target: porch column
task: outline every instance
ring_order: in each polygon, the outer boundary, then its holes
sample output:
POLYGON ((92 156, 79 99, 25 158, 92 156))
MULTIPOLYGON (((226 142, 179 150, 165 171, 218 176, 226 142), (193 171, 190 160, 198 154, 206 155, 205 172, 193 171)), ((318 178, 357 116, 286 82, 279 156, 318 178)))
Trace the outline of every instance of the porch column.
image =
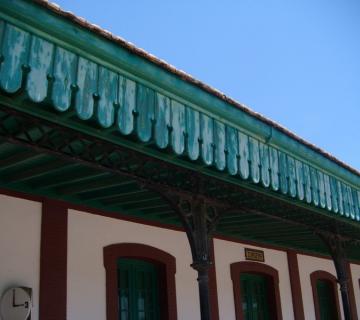
POLYGON ((209 274, 213 263, 212 258, 212 247, 213 233, 220 216, 219 213, 219 207, 210 204, 203 199, 195 196, 193 197, 173 196, 174 195, 167 197, 175 211, 177 212, 183 223, 190 244, 193 262, 190 266, 197 271, 198 275, 197 279, 199 291, 200 305, 201 320, 216 320, 217 316, 212 314, 209 279, 209 274))
POLYGON ((357 314, 355 309, 355 305, 352 304, 353 300, 351 296, 350 283, 351 280, 348 268, 348 262, 346 258, 345 247, 345 241, 337 235, 328 233, 319 233, 320 238, 322 239, 327 246, 334 263, 337 275, 337 279, 340 286, 340 289, 343 307, 344 316, 345 320, 357 320, 357 314))

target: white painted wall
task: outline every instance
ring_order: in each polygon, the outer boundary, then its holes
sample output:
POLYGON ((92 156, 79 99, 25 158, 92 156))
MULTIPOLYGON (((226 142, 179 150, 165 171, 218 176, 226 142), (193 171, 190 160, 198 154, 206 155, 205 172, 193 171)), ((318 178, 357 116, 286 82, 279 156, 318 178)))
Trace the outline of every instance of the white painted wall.
POLYGON ((357 265, 353 264, 350 265, 352 276, 352 277, 354 292, 356 304, 358 317, 360 320, 360 288, 359 284, 360 274, 360 265, 356 264, 357 265))
POLYGON ((238 243, 215 239, 214 241, 215 257, 218 295, 220 319, 232 320, 236 320, 234 305, 233 286, 230 271, 230 264, 236 262, 245 261, 244 250, 245 247, 259 249, 264 251, 265 259, 266 264, 278 270, 279 274, 279 281, 280 295, 283 318, 285 320, 290 320, 294 319, 292 302, 291 297, 291 289, 288 269, 287 256, 285 252, 246 245, 238 243))
POLYGON ((38 320, 39 292, 40 254, 41 214, 41 203, 21 199, 2 195, 0 195, 0 297, 6 289, 13 286, 25 286, 33 289, 33 299, 34 305, 32 311, 32 319, 38 320))
MULTIPOLYGON (((191 261, 190 249, 185 233, 114 219, 73 210, 69 210, 68 231, 68 278, 67 315, 69 320, 92 320, 105 319, 106 302, 105 287, 105 270, 103 266, 103 247, 112 244, 124 242, 140 243, 150 245, 172 254, 177 259, 176 290, 179 320, 200 320, 198 290, 195 271, 190 267, 191 261)), ((33 288, 34 305, 31 319, 38 320, 41 225, 41 203, 7 196, 0 194, 0 294, 10 286, 27 286, 33 288)), ((289 320, 293 319, 293 310, 286 252, 261 248, 233 242, 214 239, 220 320, 235 320, 233 290, 230 272, 230 263, 245 261, 243 248, 248 247, 264 250, 266 263, 279 271, 280 281, 280 291, 283 319, 289 320)), ((315 320, 314 307, 310 276, 313 271, 323 270, 335 275, 335 268, 331 260, 304 255, 298 255, 300 277, 306 320, 315 320)), ((358 281, 360 277, 360 265, 351 264, 353 283, 359 318, 360 318, 360 289, 358 281)), ((340 309, 343 317, 342 304, 339 291, 340 309)))
POLYGON ((198 291, 196 273, 190 266, 192 260, 186 234, 182 232, 164 229, 81 212, 69 209, 68 230, 68 277, 67 314, 68 320, 94 320, 105 319, 106 306, 105 283, 105 270, 103 264, 103 247, 112 244, 124 242, 140 243, 152 246, 165 251, 176 258, 176 290, 178 314, 178 320, 196 320, 200 319, 198 291))
MULTIPOLYGON (((320 270, 328 272, 332 274, 336 277, 336 273, 334 265, 332 260, 315 257, 311 256, 303 255, 298 255, 298 260, 301 286, 303 298, 304 310, 306 320, 315 320, 315 313, 313 296, 310 275, 312 272, 320 270)), ((342 320, 344 318, 343 314, 341 297, 340 292, 338 289, 339 303, 342 320)))

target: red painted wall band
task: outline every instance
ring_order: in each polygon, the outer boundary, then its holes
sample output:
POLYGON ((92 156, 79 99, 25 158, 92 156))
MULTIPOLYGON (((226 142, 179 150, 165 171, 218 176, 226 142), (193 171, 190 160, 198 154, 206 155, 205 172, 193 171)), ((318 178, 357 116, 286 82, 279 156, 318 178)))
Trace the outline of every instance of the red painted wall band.
POLYGON ((349 281, 348 286, 350 302, 350 305, 352 317, 353 320, 358 320, 356 304, 355 296, 354 291, 352 274, 350 266, 350 262, 346 264, 348 275, 349 281))
POLYGON ((42 202, 41 242, 40 257, 40 295, 39 320, 66 320, 67 285, 67 218, 68 220, 67 208, 57 201, 47 199, 42 202))
POLYGON ((292 296, 293 307, 294 315, 294 320, 305 320, 303 303, 301 286, 297 254, 295 251, 289 250, 287 253, 288 264, 290 281, 292 296))

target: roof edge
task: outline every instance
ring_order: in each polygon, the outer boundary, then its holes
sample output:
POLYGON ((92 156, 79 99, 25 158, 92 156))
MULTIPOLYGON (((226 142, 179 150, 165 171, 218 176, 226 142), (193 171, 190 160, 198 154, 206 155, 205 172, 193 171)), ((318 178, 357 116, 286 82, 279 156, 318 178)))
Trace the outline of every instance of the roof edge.
POLYGON ((240 110, 281 132, 305 146, 318 153, 333 162, 359 177, 360 177, 360 171, 345 163, 329 153, 300 137, 281 125, 252 110, 243 104, 229 97, 220 91, 206 84, 183 71, 178 69, 172 65, 163 60, 158 58, 142 49, 102 28, 87 21, 87 20, 77 16, 74 13, 63 10, 58 5, 45 0, 31 0, 35 3, 76 24, 81 27, 94 33, 108 40, 117 44, 140 57, 144 58, 148 61, 177 76, 183 80, 205 91, 240 110))

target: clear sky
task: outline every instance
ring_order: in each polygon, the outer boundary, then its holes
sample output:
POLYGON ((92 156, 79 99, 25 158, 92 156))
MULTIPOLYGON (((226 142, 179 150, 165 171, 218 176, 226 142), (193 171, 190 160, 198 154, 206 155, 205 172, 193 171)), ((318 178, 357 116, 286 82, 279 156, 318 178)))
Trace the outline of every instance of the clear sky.
POLYGON ((281 124, 308 141, 324 149, 360 171, 360 0, 354 0, 156 0, 56 0, 60 6, 120 36, 221 91, 252 109, 281 124))

